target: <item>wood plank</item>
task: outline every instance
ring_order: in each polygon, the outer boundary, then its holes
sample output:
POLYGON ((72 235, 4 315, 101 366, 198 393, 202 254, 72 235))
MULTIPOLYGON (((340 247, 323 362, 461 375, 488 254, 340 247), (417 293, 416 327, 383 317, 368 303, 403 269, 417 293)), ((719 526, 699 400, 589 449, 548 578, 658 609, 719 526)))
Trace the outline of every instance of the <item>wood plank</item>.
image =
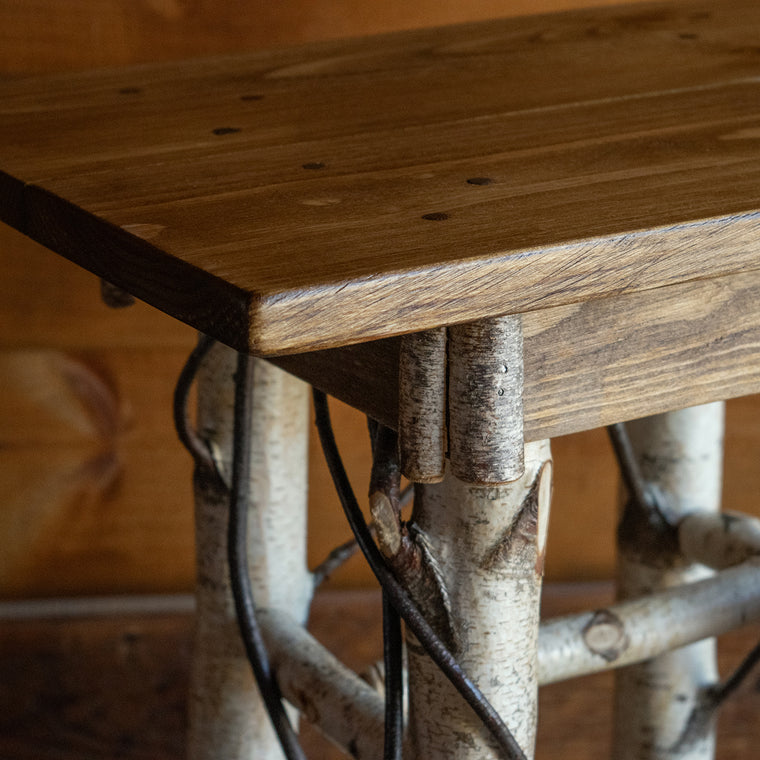
MULTIPOLYGON (((7 760, 78 760, 118 757, 131 760, 179 760, 183 757, 187 686, 193 619, 189 614, 124 615, 100 618, 1 621, 0 629, 0 753, 7 760)), ((537 759, 581 760, 609 754, 612 674, 608 673, 541 688, 537 759)), ((310 626, 315 635, 351 667, 360 670, 381 656, 378 595, 377 591, 319 594, 310 626)), ((717 760, 748 760, 755 757, 760 731, 756 718, 760 696, 751 681, 721 710, 717 760)), ((610 585, 545 586, 543 614, 550 615, 604 606, 612 597, 610 585)), ((756 642, 759 632, 756 625, 721 638, 720 662, 723 673, 729 672, 756 642)), ((313 731, 305 730, 304 743, 309 757, 333 760, 343 757, 313 731)))
MULTIPOLYGON (((527 313, 523 317, 525 378, 524 403, 526 441, 550 438, 678 408, 760 392, 760 272, 749 272, 729 276, 527 313)), ((272 359, 275 363, 391 427, 398 426, 398 355, 400 340, 396 338, 272 359)))
POLYGON ((753 47, 760 9, 752 0, 726 4, 693 1, 502 20, 183 64, 5 82, 0 87, 0 137, 9 147, 2 160, 10 222, 49 247, 120 284, 154 305, 234 345, 265 355, 365 340, 503 313, 533 310, 759 267, 755 245, 760 222, 760 157, 756 146, 760 64, 753 47))

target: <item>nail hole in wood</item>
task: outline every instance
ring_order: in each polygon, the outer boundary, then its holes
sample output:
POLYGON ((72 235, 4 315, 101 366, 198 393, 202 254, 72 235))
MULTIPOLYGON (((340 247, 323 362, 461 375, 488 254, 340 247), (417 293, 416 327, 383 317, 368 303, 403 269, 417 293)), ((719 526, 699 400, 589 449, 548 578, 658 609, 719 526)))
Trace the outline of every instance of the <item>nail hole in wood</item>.
POLYGON ((302 165, 302 168, 309 170, 319 170, 325 168, 325 164, 322 162, 309 162, 302 165))
POLYGON ((433 221, 440 221, 447 220, 450 216, 446 213, 442 212, 432 212, 434 213, 429 213, 422 216, 423 219, 433 221))
POLYGON ((238 128, 232 127, 220 127, 212 130, 213 134, 218 135, 224 135, 236 133, 242 131, 238 128))
POLYGON ((483 186, 491 184, 494 181, 490 178, 486 177, 475 177, 467 179, 467 183, 473 185, 483 186))

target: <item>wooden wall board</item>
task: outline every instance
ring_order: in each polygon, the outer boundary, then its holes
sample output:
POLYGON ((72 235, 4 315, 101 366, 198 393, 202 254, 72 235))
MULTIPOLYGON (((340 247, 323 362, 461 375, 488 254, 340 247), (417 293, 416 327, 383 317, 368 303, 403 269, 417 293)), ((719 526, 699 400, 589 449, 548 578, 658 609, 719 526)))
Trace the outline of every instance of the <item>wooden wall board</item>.
MULTIPOLYGON (((0 621, 0 753, 5 760, 88 760, 117 757, 127 760, 177 760, 184 757, 187 689, 194 618, 189 614, 123 614, 114 616, 0 621)), ((540 690, 537 760, 578 760, 609 755, 613 676, 611 672, 548 686, 540 690)), ((310 628, 316 636, 348 666, 361 671, 382 656, 379 592, 343 592, 322 593, 316 597, 310 628)), ((719 734, 717 760, 748 760, 755 757, 760 731, 756 718, 760 698, 750 679, 736 696, 723 707, 718 725, 719 734)), ((613 598, 610 584, 545 586, 543 611, 547 616, 603 607, 613 598)), ((752 626, 721 638, 719 659, 722 672, 730 672, 758 639, 758 626, 752 626)), ((304 730, 304 745, 309 757, 333 760, 345 757, 313 731, 304 730)))
POLYGON ((127 309, 111 310, 101 301, 99 279, 7 226, 0 224, 0 313, 0 349, 16 348, 63 349, 76 352, 102 348, 164 347, 170 350, 191 350, 196 340, 196 332, 182 323, 139 301, 127 309))
POLYGON ((417 0, 413 3, 400 0, 280 0, 275 4, 262 0, 252 0, 243 6, 234 0, 71 0, 64 6, 54 0, 4 0, 0 12, 0 70, 16 72, 43 71, 54 69, 85 68, 205 55, 426 26, 557 10, 587 5, 615 5, 617 0, 472 0, 467 3, 417 0))
POLYGON ((725 4, 693 0, 681 3, 501 20, 209 60, 0 83, 0 136, 8 148, 1 161, 11 212, 5 219, 30 236, 173 315, 233 345, 265 355, 337 345, 505 313, 519 312, 759 267, 755 244, 760 226, 757 59, 751 46, 760 11, 752 0, 725 4))

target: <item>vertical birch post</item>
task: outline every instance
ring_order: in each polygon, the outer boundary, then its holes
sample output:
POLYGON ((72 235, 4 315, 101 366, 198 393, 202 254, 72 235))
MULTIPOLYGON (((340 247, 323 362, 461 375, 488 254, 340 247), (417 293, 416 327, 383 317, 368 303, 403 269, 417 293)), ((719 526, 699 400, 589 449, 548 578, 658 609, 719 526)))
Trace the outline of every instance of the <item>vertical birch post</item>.
MULTIPOLYGON (((254 681, 239 634, 230 590, 226 545, 229 496, 225 488, 213 480, 195 474, 196 509, 197 609, 194 658, 190 689, 188 755, 191 760, 280 760, 283 756, 254 681)), ((311 579, 305 564, 308 386, 263 360, 255 360, 251 431, 251 503, 249 507, 249 558, 256 605, 284 610, 299 622, 305 622, 311 595, 311 579)), ((198 434, 208 443, 220 471, 229 486, 231 469, 236 351, 216 344, 205 361, 198 378, 198 434)))
MULTIPOLYGON (((714 755, 714 726, 709 725, 698 735, 685 737, 686 726, 704 688, 717 681, 714 640, 708 639, 622 670, 616 673, 613 757, 620 760, 710 760, 714 755)), ((636 453, 647 488, 655 497, 669 523, 674 524, 687 514, 698 512, 716 513, 720 507, 724 405, 719 402, 638 420, 628 426, 633 447, 636 453)), ((677 544, 637 519, 626 519, 625 511, 619 531, 618 596, 624 599, 698 580, 712 574, 703 566, 686 562, 678 557, 677 544)))
POLYGON ((401 471, 410 481, 420 483, 439 482, 443 479, 447 441, 446 414, 446 328, 439 328, 402 337, 399 362, 399 450, 401 471))
POLYGON ((466 482, 477 484, 499 484, 517 480, 523 473, 523 344, 522 319, 520 315, 511 315, 449 327, 448 331, 449 351, 449 445, 451 465, 454 475, 466 482))
MULTIPOLYGON (((548 440, 525 445, 525 472, 520 479, 507 485, 487 487, 466 484, 448 472, 441 484, 420 486, 413 517, 430 557, 435 557, 450 624, 447 642, 467 673, 501 715, 528 759, 533 757, 537 716, 537 646, 540 594, 551 492, 552 464, 548 440)), ((418 642, 408 632, 409 684, 409 735, 415 758, 430 760, 481 760, 500 757, 491 739, 468 706, 422 650, 418 642)))

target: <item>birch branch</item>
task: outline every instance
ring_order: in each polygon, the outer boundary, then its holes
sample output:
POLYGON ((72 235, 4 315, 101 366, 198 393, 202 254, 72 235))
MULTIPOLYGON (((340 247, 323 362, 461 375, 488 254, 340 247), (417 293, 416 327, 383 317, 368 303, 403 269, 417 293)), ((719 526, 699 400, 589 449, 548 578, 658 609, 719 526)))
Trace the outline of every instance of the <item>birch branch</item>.
POLYGON ((693 513, 684 518, 678 525, 677 534, 681 552, 686 559, 719 570, 734 566, 760 554, 760 519, 739 513, 724 512, 719 514, 693 513))
POLYGON ((557 618, 541 624, 539 636, 539 684, 544 685, 579 676, 617 668, 650 659, 676 648, 725 633, 750 623, 760 621, 760 557, 737 567, 722 571, 717 576, 636 599, 628 600, 602 610, 557 618))
POLYGON ((283 610, 267 609, 258 613, 265 639, 283 696, 303 713, 304 717, 345 752, 363 760, 382 760, 384 706, 382 696, 343 664, 303 628, 299 622, 283 610))

